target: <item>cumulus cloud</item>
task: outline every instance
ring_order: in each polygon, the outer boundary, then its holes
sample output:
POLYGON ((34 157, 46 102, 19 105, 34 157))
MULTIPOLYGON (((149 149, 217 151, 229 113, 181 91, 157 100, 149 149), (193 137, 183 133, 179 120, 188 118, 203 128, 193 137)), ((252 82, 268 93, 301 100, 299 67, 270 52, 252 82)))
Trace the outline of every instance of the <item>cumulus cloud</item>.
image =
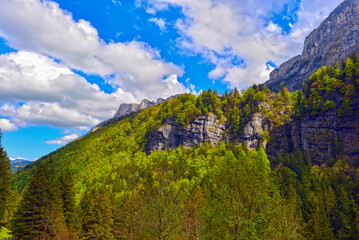
POLYGON ((0 118, 0 127, 1 131, 10 131, 17 130, 17 126, 9 120, 5 118, 0 118))
MULTIPOLYGON (((138 99, 145 98, 155 99, 157 97, 150 90, 152 85, 159 85, 161 89, 162 97, 167 97, 173 94, 173 90, 169 90, 166 85, 161 85, 163 79, 173 74, 179 75, 183 75, 183 70, 172 63, 167 63, 161 60, 159 52, 153 49, 145 43, 134 41, 123 43, 119 42, 115 43, 113 42, 108 44, 99 38, 97 30, 87 21, 83 20, 75 21, 70 13, 59 8, 58 4, 52 1, 28 0, 16 0, 12 1, 0 0, 0 36, 6 39, 12 48, 39 53, 59 59, 61 63, 73 69, 77 69, 86 73, 99 75, 111 81, 115 78, 117 83, 121 83, 120 88, 126 92, 131 92, 136 87, 143 87, 137 96, 138 99)), ((174 92, 178 93, 186 89, 182 86, 174 92)))
POLYGON ((120 89, 111 94, 101 91, 98 85, 89 83, 82 77, 74 73, 67 67, 57 63, 52 59, 39 54, 25 51, 18 51, 20 52, 0 55, 0 102, 9 102, 0 106, 0 115, 10 117, 15 124, 22 126, 37 124, 43 124, 58 127, 85 127, 92 126, 98 123, 102 120, 112 117, 121 102, 136 102, 137 100, 132 93, 127 93, 120 89))
POLYGON ((48 144, 59 145, 63 145, 68 143, 78 138, 79 136, 76 134, 70 134, 72 135, 67 135, 62 137, 55 140, 47 141, 44 143, 48 144))
POLYGON ((287 0, 281 1, 269 0, 264 3, 260 0, 247 1, 241 0, 204 0, 200 1, 184 0, 147 0, 147 7, 159 11, 166 9, 172 6, 181 7, 184 17, 177 20, 176 26, 182 35, 179 41, 180 46, 202 55, 216 66, 208 75, 213 79, 221 79, 232 86, 245 87, 253 83, 260 83, 268 79, 271 68, 267 66, 269 61, 274 62, 278 65, 301 52, 305 38, 342 0, 336 0, 328 2, 323 0, 315 1, 305 0, 301 1, 299 10, 296 14, 298 19, 293 25, 289 34, 284 33, 282 28, 269 20, 273 14, 283 11, 284 8, 293 9, 296 1, 287 0), (243 62, 235 64, 230 60, 234 57, 242 58, 243 62))
POLYGON ((96 29, 87 21, 82 19, 75 21, 70 12, 61 9, 57 3, 45 0, 16 0, 12 1, 0 0, 0 36, 7 40, 8 44, 19 52, 0 55, 0 116, 8 118, 18 126, 25 126, 42 124, 57 127, 87 129, 105 119, 112 117, 121 103, 138 102, 144 98, 153 100, 159 97, 168 97, 174 94, 189 91, 186 87, 177 81, 177 76, 183 75, 183 70, 174 64, 163 61, 158 50, 152 48, 145 43, 136 41, 106 43, 99 37, 96 29), (95 84, 91 84, 84 78, 74 73, 73 68, 88 74, 99 75, 116 90, 110 94, 104 92, 95 84))
POLYGON ((157 25, 160 29, 161 31, 165 31, 166 29, 166 21, 162 18, 151 18, 149 19, 148 20, 148 21, 153 23, 157 25))

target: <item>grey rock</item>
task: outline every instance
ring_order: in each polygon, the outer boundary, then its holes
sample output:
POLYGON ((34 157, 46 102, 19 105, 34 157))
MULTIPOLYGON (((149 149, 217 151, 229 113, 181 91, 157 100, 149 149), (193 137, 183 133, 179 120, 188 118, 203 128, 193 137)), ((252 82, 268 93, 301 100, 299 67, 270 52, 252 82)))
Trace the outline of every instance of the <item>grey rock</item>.
MULTIPOLYGON (((333 158, 340 158, 348 160, 352 165, 356 159, 359 159, 359 113, 357 107, 352 114, 342 117, 338 117, 338 110, 334 109, 313 116, 309 113, 299 119, 287 124, 271 130, 270 135, 270 139, 267 145, 267 153, 270 158, 275 160, 279 153, 279 152, 288 153, 296 149, 300 149, 304 152, 308 152, 310 155, 313 163, 318 164, 324 163, 333 158)), ((358 107, 359 101, 357 98, 354 105, 358 107)))
POLYGON ((354 51, 359 53, 359 0, 345 0, 321 23, 319 27, 312 31, 306 38, 302 54, 297 56, 282 64, 279 68, 274 70, 270 75, 270 79, 264 84, 270 89, 277 92, 279 91, 282 85, 286 87, 291 91, 300 90, 303 82, 307 81, 310 76, 320 67, 333 64, 343 59, 347 58, 349 53, 354 51))
POLYGON ((129 104, 123 103, 125 104, 121 104, 119 108, 116 113, 115 112, 114 118, 119 118, 119 117, 127 115, 133 112, 134 112, 138 111, 139 105, 140 104, 133 104, 135 103, 129 104))
POLYGON ((152 106, 160 104, 166 101, 168 101, 179 95, 175 95, 166 99, 160 98, 158 98, 156 102, 146 99, 142 100, 139 104, 135 103, 124 103, 120 105, 117 111, 113 117, 100 123, 94 127, 92 128, 90 132, 94 132, 100 128, 108 125, 119 120, 128 115, 134 113, 152 106))
POLYGON ((225 127, 224 123, 219 122, 218 118, 214 114, 210 114, 207 116, 201 116, 192 121, 188 126, 180 126, 176 125, 176 119, 173 118, 168 120, 163 126, 149 136, 149 141, 145 149, 146 152, 149 153, 156 149, 161 150, 170 148, 171 149, 175 148, 181 145, 185 147, 192 147, 196 145, 200 145, 206 142, 213 144, 215 146, 217 146, 221 140, 224 140, 225 134, 225 127))
MULTIPOLYGON (((230 141, 230 136, 226 134, 228 129, 226 125, 218 119, 216 115, 210 114, 207 116, 201 116, 192 121, 188 126, 180 126, 176 125, 176 119, 174 118, 168 120, 162 127, 150 134, 148 143, 144 150, 149 154, 154 150, 174 149, 180 146, 180 145, 186 148, 204 144, 206 141, 214 146, 218 146, 220 141, 230 141)), ((256 113, 244 128, 241 136, 239 142, 241 142, 250 149, 256 149, 261 146, 265 148, 267 141, 263 137, 263 132, 270 129, 270 123, 266 116, 259 113, 256 113)))
POLYGON ((121 104, 117 112, 116 113, 113 118, 121 118, 119 117, 125 116, 134 112, 136 112, 144 109, 155 105, 164 102, 162 101, 157 100, 158 102, 149 101, 148 99, 144 99, 138 104, 133 103, 127 104, 128 103, 121 104))
POLYGON ((250 122, 244 127, 242 136, 241 137, 241 141, 250 149, 256 149, 260 146, 264 147, 265 148, 267 143, 266 139, 263 139, 263 132, 267 130, 267 131, 270 130, 270 123, 268 119, 263 115, 259 113, 255 113, 250 122))

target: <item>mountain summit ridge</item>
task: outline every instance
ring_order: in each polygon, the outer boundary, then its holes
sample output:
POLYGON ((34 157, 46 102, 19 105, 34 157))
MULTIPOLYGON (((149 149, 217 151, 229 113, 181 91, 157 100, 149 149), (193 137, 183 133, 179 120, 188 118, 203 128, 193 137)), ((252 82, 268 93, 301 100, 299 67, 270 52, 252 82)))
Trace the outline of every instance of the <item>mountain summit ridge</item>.
POLYGON ((270 73, 270 79, 263 84, 273 91, 278 92, 282 86, 286 87, 290 91, 300 90, 302 87, 302 83, 306 81, 318 68, 328 65, 332 65, 342 59, 346 59, 351 52, 359 52, 359 0, 344 0, 323 22, 306 37, 302 53, 292 58, 280 65, 281 66, 270 73))

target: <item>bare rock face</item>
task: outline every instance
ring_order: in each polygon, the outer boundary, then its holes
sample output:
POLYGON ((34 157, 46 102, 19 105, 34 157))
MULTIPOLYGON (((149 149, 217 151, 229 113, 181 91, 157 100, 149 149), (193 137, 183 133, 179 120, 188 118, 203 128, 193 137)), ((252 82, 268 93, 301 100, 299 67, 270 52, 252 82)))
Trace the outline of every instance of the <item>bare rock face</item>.
POLYGON ((241 137, 241 142, 242 142, 250 149, 257 149, 259 146, 266 147, 266 139, 263 138, 263 134, 265 130, 266 131, 270 130, 270 123, 268 119, 263 115, 259 113, 255 113, 251 120, 244 128, 243 133, 241 137))
MULTIPOLYGON (((279 152, 288 153, 296 149, 300 149, 304 152, 308 152, 310 154, 312 161, 316 164, 322 164, 333 158, 337 157, 346 159, 352 163, 359 158, 359 114, 358 109, 355 109, 352 114, 338 118, 338 111, 335 109, 313 116, 308 113, 308 114, 300 119, 274 129, 270 133, 270 139, 267 145, 267 153, 270 158, 274 159, 278 156, 279 152)), ((356 99, 356 105, 359 103, 356 99)))
POLYGON ((174 119, 169 119, 166 124, 156 131, 149 136, 149 141, 146 147, 145 151, 149 153, 156 149, 161 150, 170 148, 172 149, 177 147, 181 145, 185 147, 192 147, 196 145, 200 145, 206 142, 208 142, 216 146, 218 145, 221 140, 224 140, 225 132, 225 125, 219 122, 218 118, 214 114, 210 114, 207 116, 201 116, 197 118, 193 121, 187 126, 177 126, 174 119))
POLYGON ((157 102, 150 101, 147 99, 142 100, 139 104, 132 103, 128 104, 121 104, 118 110, 114 116, 115 119, 120 117, 125 116, 134 112, 136 112, 147 108, 158 104, 164 102, 165 100, 161 98, 157 99, 157 102))
POLYGON ((114 116, 114 118, 119 118, 119 117, 127 115, 133 112, 139 111, 138 110, 140 105, 138 104, 128 104, 124 103, 126 104, 121 104, 119 108, 114 116))
POLYGON ((158 98, 156 102, 152 101, 150 101, 147 99, 142 100, 139 104, 133 103, 125 103, 121 104, 119 108, 115 114, 114 117, 104 121, 92 128, 93 129, 89 132, 94 132, 100 128, 109 124, 117 121, 123 117, 124 117, 132 113, 134 113, 147 108, 155 105, 160 104, 173 98, 175 96, 172 96, 166 99, 158 98))
MULTIPOLYGON (((176 119, 170 119, 160 128, 156 131, 150 134, 148 143, 144 150, 149 154, 154 150, 174 149, 181 145, 185 147, 192 147, 196 145, 201 145, 206 142, 210 143, 214 146, 218 146, 220 141, 230 141, 230 136, 226 134, 228 127, 222 122, 220 122, 216 115, 210 114, 207 116, 200 116, 193 121, 187 126, 176 126, 176 119)), ((247 123, 239 140, 241 142, 250 149, 256 149, 261 146, 266 147, 266 141, 263 137, 263 132, 270 129, 270 122, 265 116, 259 113, 255 113, 250 122, 247 123)))
POLYGON ((320 25, 318 28, 312 31, 305 41, 302 54, 297 56, 282 64, 279 68, 274 70, 270 75, 270 79, 264 84, 270 89, 276 92, 280 90, 281 85, 285 86, 291 91, 300 90, 302 87, 302 83, 305 81, 319 68, 326 65, 333 65, 334 62, 347 58, 349 53, 354 51, 359 53, 359 0, 344 0, 320 25))

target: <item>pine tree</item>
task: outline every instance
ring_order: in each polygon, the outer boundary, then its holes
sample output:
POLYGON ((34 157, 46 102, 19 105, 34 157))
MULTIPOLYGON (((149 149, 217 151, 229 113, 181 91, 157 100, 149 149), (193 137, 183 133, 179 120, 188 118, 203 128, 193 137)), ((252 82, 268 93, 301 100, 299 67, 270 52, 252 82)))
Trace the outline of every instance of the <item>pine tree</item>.
POLYGON ((10 161, 8 157, 1 144, 1 128, 0 130, 0 222, 2 222, 1 220, 3 219, 7 206, 8 197, 10 196, 10 188, 12 176, 11 172, 11 168, 10 161))
POLYGON ((63 210, 65 219, 67 224, 74 226, 75 222, 75 218, 77 213, 77 211, 75 203, 75 194, 76 196, 74 185, 72 174, 70 173, 69 169, 65 169, 63 173, 61 174, 59 178, 61 194, 61 198, 63 202, 63 210))
POLYGON ((112 214, 112 209, 110 200, 104 187, 102 187, 98 189, 93 188, 92 190, 86 192, 83 198, 81 203, 83 215, 82 222, 83 239, 94 240, 110 240, 114 238, 111 232, 112 214))
POLYGON ((50 160, 45 160, 40 163, 23 194, 23 198, 21 200, 18 208, 12 221, 11 228, 13 234, 16 238, 23 239, 33 239, 38 238, 55 239, 57 234, 60 232, 63 226, 62 217, 62 210, 61 212, 62 205, 58 180, 56 174, 53 162, 50 160))

